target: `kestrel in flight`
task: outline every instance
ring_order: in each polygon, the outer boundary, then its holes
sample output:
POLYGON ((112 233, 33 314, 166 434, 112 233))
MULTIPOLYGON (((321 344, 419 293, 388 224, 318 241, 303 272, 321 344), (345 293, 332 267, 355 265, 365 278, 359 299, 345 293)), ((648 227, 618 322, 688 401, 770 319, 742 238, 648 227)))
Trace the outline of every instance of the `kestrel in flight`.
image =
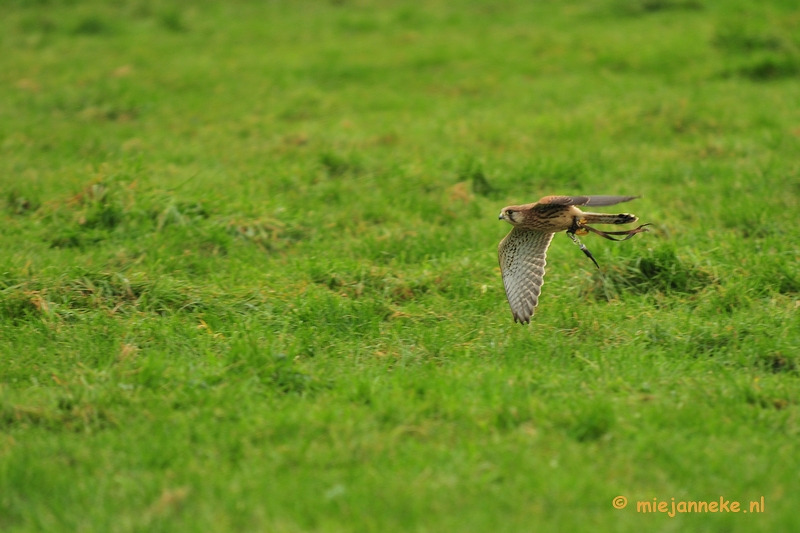
POLYGON ((611 240, 625 240, 640 232, 647 231, 646 224, 627 231, 604 232, 588 226, 587 223, 606 224, 626 224, 635 222, 639 219, 630 213, 608 214, 584 212, 575 206, 609 206, 639 198, 635 196, 545 196, 535 203, 503 208, 498 218, 508 222, 514 227, 500 243, 498 249, 499 262, 506 293, 515 321, 528 324, 537 305, 545 272, 546 252, 555 233, 564 230, 599 269, 598 264, 587 248, 577 239, 576 235, 586 235, 590 231, 611 240), (618 239, 611 235, 626 235, 618 239))

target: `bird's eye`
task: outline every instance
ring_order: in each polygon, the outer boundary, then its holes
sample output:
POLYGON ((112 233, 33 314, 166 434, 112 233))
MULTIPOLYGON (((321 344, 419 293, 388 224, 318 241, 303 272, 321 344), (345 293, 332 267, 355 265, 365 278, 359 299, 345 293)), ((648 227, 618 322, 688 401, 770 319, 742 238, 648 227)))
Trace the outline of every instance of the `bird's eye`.
POLYGON ((513 215, 516 212, 512 210, 508 210, 507 209, 506 214, 509 216, 513 215))

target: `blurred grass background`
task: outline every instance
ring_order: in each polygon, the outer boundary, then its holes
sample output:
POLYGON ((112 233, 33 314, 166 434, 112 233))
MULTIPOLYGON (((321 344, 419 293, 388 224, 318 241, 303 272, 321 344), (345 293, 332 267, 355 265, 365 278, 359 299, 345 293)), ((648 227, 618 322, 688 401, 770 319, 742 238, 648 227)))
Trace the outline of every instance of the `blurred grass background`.
POLYGON ((7 531, 787 531, 797 530, 800 261, 797 213, 800 190, 800 11, 794 2, 647 0, 536 2, 274 1, 6 0, 0 8, 0 529, 7 531), (584 238, 602 266, 601 275, 563 235, 554 238, 540 306, 531 326, 513 325, 497 267, 496 245, 510 227, 496 218, 503 205, 531 202, 546 194, 642 194, 626 208, 655 228, 622 244, 584 238), (743 505, 765 496, 765 514, 644 515, 635 512, 636 500, 715 501, 721 496, 743 505), (620 494, 631 502, 621 511, 610 504, 620 494))

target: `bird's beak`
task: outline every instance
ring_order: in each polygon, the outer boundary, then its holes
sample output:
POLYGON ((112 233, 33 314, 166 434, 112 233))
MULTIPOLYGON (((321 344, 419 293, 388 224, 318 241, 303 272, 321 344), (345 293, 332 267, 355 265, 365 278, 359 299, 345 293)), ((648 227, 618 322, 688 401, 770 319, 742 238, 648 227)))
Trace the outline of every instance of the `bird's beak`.
POLYGON ((505 218, 503 213, 500 213, 498 217, 498 220, 503 220, 505 218))

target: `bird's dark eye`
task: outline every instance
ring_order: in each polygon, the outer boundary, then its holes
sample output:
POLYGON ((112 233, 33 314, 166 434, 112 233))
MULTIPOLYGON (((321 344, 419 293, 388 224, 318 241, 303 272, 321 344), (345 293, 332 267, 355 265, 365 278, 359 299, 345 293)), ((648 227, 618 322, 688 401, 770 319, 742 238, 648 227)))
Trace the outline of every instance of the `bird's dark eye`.
POLYGON ((507 210, 506 214, 509 216, 513 215, 516 212, 512 210, 507 210))

